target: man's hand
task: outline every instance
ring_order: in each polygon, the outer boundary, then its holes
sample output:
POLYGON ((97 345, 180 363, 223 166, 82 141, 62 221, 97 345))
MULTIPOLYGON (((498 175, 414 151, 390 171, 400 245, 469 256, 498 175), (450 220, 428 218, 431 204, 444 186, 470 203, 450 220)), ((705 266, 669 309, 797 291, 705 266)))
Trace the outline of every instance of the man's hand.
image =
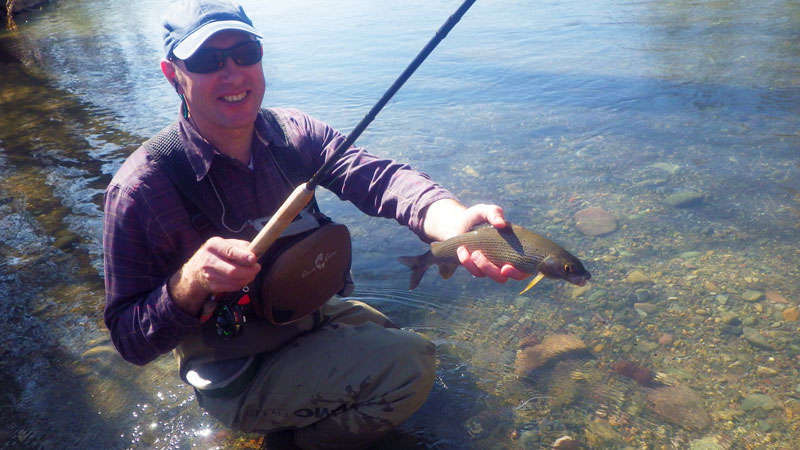
MULTIPOLYGON (((497 228, 504 228, 507 224, 504 217, 502 208, 498 205, 478 204, 468 208, 453 200, 440 200, 430 205, 427 211, 424 226, 425 231, 431 239, 442 241, 471 230, 475 226, 482 223, 488 223, 497 228)), ((457 254, 461 263, 474 277, 488 277, 499 283, 504 283, 509 278, 520 280, 531 276, 506 263, 499 267, 493 263, 479 250, 471 251, 464 246, 457 249, 457 254)))
POLYGON ((248 250, 249 242, 235 239, 225 239, 218 237, 212 237, 202 245, 182 267, 169 279, 169 291, 175 302, 187 313, 197 316, 201 311, 211 295, 237 291, 255 279, 261 267, 255 254, 248 250))

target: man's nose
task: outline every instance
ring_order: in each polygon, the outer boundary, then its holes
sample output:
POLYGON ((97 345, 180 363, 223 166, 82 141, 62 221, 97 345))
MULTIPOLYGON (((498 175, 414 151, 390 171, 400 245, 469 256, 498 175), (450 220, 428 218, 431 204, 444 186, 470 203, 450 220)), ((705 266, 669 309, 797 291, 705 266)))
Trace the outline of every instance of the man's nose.
POLYGON ((235 62, 231 56, 226 56, 224 62, 223 66, 221 70, 221 73, 226 76, 234 76, 240 74, 241 67, 235 62))

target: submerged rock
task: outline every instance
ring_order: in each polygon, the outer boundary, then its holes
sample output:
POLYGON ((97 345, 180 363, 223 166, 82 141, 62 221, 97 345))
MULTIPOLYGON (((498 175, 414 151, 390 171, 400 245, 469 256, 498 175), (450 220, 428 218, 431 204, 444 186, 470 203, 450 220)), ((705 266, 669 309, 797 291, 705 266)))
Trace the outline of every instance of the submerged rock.
POLYGON ((780 408, 780 405, 773 399, 769 396, 764 394, 752 394, 743 398, 741 405, 743 410, 749 413, 758 415, 780 408))
POLYGON ((790 322, 794 322, 800 320, 800 309, 794 306, 785 309, 781 312, 784 321, 790 322))
POLYGON ((588 352, 586 344, 579 338, 573 335, 562 334, 548 335, 539 343, 532 345, 524 345, 532 341, 527 340, 523 341, 521 348, 517 351, 515 363, 515 372, 518 376, 522 377, 530 375, 535 370, 564 357, 588 352))
POLYGON ((742 327, 742 336, 751 344, 756 347, 769 350, 776 350, 777 346, 771 342, 765 337, 756 329, 749 327, 742 327))
POLYGON ((579 231, 586 235, 593 236, 598 236, 610 233, 616 230, 617 226, 617 221, 611 214, 599 207, 589 207, 575 213, 574 217, 576 224, 575 224, 579 231))
POLYGON ((750 302, 754 302, 760 300, 764 295, 764 293, 759 291, 749 289, 742 293, 742 298, 747 301, 750 302))
POLYGON ((648 391, 647 397, 649 405, 654 412, 669 422, 693 430, 703 430, 711 424, 711 418, 706 410, 701 397, 687 386, 676 385, 659 387, 648 391))
POLYGON ((645 273, 640 270, 632 270, 626 277, 623 281, 624 283, 633 284, 647 283, 651 283, 653 281, 645 273))
POLYGON ((690 442, 689 450, 725 450, 727 447, 723 445, 720 439, 716 436, 707 436, 700 439, 695 440, 690 442))
POLYGON ((623 439, 622 435, 615 430, 609 423, 596 419, 596 420, 589 422, 585 431, 586 440, 590 447, 591 448, 619 448, 623 439))
POLYGON ((576 440, 570 436, 563 436, 554 441, 552 447, 553 449, 566 450, 577 450, 581 448, 580 444, 576 440))
POLYGON ((682 191, 670 195, 665 198, 665 201, 668 205, 679 208, 687 208, 696 206, 703 202, 705 196, 701 193, 693 191, 682 191))

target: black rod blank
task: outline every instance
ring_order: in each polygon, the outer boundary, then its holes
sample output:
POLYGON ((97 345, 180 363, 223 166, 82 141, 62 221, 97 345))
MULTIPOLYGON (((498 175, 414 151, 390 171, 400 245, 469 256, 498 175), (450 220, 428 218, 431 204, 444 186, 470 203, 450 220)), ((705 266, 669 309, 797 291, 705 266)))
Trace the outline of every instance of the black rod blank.
POLYGON ((352 146, 361 134, 374 119, 381 110, 435 48, 447 35, 452 28, 458 23, 467 10, 471 7, 475 0, 465 0, 461 5, 447 20, 403 72, 387 90, 381 98, 351 132, 343 143, 338 146, 334 152, 312 177, 307 183, 307 189, 312 190, 318 185, 321 179, 344 151, 352 146))

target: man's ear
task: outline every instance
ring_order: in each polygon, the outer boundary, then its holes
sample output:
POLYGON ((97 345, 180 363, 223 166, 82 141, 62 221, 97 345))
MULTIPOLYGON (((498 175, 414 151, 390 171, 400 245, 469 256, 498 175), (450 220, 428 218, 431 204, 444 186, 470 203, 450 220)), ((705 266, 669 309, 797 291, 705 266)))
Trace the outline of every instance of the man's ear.
POLYGON ((180 86, 177 80, 177 75, 174 64, 171 61, 163 60, 161 62, 161 68, 162 72, 167 80, 173 85, 176 91, 180 94, 180 86))

